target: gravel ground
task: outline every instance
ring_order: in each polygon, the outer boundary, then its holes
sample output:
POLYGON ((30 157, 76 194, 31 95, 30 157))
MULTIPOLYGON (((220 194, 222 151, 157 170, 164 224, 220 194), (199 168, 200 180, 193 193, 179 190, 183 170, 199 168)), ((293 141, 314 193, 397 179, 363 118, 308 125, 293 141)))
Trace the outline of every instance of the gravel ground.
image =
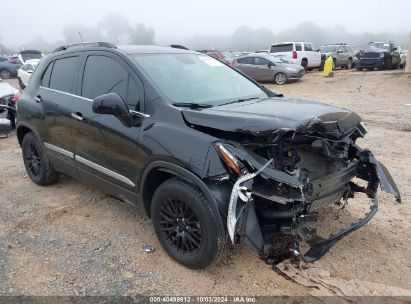
MULTIPOLYGON (((0 294, 15 295, 129 295, 135 294, 158 295, 322 295, 333 294, 356 295, 411 295, 411 220, 411 160, 409 156, 411 145, 411 77, 395 71, 359 72, 341 70, 336 72, 334 78, 324 78, 319 72, 309 72, 301 81, 283 86, 268 85, 272 90, 290 96, 321 101, 353 109, 363 117, 369 131, 367 137, 359 142, 361 146, 370 148, 379 160, 389 168, 402 194, 403 203, 399 205, 388 195, 380 194, 380 211, 367 225, 342 240, 320 260, 312 264, 283 262, 275 271, 257 257, 255 253, 244 247, 229 248, 223 260, 205 270, 197 271, 186 269, 170 259, 160 247, 149 220, 141 208, 135 208, 67 177, 61 178, 58 183, 48 187, 38 187, 27 178, 21 157, 21 150, 14 135, 0 141, 0 294), (155 252, 147 255, 143 248, 147 245, 155 246, 155 252)), ((326 229, 333 229, 341 223, 360 216, 365 199, 359 197, 358 202, 351 202, 326 229)), ((328 210, 324 216, 335 219, 335 215, 328 210)))

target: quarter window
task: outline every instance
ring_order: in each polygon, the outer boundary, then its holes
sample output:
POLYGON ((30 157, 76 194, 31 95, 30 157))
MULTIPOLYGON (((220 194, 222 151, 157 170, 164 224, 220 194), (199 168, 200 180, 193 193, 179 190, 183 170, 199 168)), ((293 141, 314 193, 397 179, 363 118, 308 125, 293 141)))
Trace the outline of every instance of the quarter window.
POLYGON ((130 109, 138 111, 140 110, 139 93, 139 87, 124 68, 112 58, 104 56, 89 56, 86 62, 83 78, 82 89, 82 96, 88 98, 93 99, 98 96, 109 93, 117 93, 126 103, 130 109))
POLYGON ((56 90, 70 93, 72 92, 73 82, 79 58, 77 57, 69 57, 55 60, 53 69, 51 74, 50 83, 49 87, 56 90))
POLYGON ((301 43, 295 43, 295 50, 298 51, 302 51, 302 48, 301 43))

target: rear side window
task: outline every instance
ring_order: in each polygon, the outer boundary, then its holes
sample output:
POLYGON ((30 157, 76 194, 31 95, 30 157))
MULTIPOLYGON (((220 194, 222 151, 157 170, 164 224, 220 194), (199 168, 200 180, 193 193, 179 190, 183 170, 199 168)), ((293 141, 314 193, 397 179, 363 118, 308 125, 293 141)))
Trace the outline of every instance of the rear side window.
POLYGON ((302 51, 302 47, 301 43, 295 43, 295 50, 298 51, 302 51))
POLYGON ((139 111, 140 107, 139 97, 140 97, 138 85, 134 81, 126 70, 120 64, 110 57, 96 55, 94 56, 89 56, 86 62, 83 78, 82 89, 82 96, 88 98, 93 99, 98 96, 109 93, 117 93, 126 102, 130 109, 139 111))
POLYGON ((270 53, 283 52, 288 52, 293 51, 293 44, 291 43, 289 44, 280 44, 272 45, 270 49, 270 53))
POLYGON ((41 86, 46 87, 48 88, 49 86, 51 73, 52 71, 54 62, 51 62, 48 66, 42 77, 41 84, 41 86))
POLYGON ((251 57, 243 57, 245 58, 241 58, 237 59, 237 63, 242 64, 253 64, 253 58, 251 57))
POLYGON ((71 93, 72 91, 73 82, 76 70, 79 57, 69 57, 55 60, 53 69, 51 74, 50 83, 49 87, 59 91, 71 93))

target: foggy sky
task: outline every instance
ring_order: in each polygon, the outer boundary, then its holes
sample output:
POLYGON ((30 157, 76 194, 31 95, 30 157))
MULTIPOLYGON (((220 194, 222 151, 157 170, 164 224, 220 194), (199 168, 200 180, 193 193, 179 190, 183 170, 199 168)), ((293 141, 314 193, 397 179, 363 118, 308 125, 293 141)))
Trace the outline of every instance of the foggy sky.
POLYGON ((323 27, 329 27, 342 26, 349 33, 380 32, 405 33, 411 31, 411 1, 407 0, 320 0, 283 0, 279 1, 243 0, 210 0, 206 1, 186 0, 71 0, 22 0, 14 3, 10 2, 1 5, 1 10, 8 6, 12 7, 9 13, 2 14, 2 24, 0 28, 0 39, 3 44, 16 45, 40 36, 47 41, 61 40, 63 27, 67 24, 82 24, 86 26, 96 26, 103 17, 110 13, 118 13, 126 17, 130 23, 142 23, 154 29, 156 36, 155 41, 160 42, 172 39, 176 40, 198 35, 228 35, 241 25, 248 25, 253 28, 268 28, 275 33, 293 27, 304 21, 312 21, 323 27))

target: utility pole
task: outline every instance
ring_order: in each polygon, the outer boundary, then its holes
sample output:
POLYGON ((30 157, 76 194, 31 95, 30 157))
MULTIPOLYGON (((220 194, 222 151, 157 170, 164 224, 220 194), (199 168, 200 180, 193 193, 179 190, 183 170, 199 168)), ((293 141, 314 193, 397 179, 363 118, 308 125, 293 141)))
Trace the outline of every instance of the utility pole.
POLYGON ((406 61, 406 65, 404 71, 406 73, 410 73, 411 75, 411 31, 410 34, 410 38, 408 47, 408 51, 406 61))

